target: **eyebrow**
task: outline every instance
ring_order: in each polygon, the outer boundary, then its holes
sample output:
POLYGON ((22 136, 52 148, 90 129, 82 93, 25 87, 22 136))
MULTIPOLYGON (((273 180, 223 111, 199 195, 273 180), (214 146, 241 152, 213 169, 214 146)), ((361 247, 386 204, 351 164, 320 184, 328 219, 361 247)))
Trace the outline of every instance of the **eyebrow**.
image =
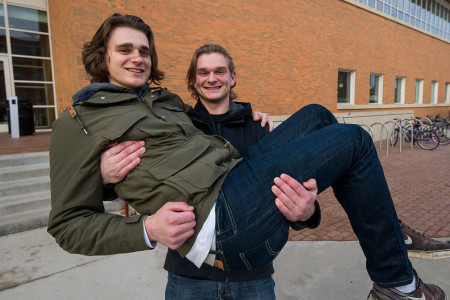
MULTIPOLYGON (((130 48, 134 47, 132 43, 125 43, 121 44, 117 45, 116 44, 115 49, 122 48, 130 48)), ((140 50, 141 49, 146 50, 150 50, 150 48, 146 46, 141 46, 140 50)))
MULTIPOLYGON (((213 70, 218 70, 222 71, 223 70, 227 70, 227 67, 224 66, 222 67, 213 68, 213 70)), ((208 68, 199 68, 195 71, 207 71, 210 69, 208 68)))

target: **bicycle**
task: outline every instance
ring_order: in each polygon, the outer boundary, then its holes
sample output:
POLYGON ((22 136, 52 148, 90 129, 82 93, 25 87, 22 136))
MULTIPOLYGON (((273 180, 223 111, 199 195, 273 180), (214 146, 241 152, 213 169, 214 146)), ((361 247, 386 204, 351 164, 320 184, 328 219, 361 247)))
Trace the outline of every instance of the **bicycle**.
POLYGON ((398 126, 394 129, 390 137, 390 142, 392 146, 396 146, 399 140, 399 134, 403 137, 405 142, 411 142, 411 138, 413 143, 414 144, 418 144, 421 149, 428 150, 434 150, 439 146, 440 140, 439 136, 437 135, 435 131, 428 129, 424 129, 421 121, 415 120, 411 120, 415 123, 412 123, 412 130, 410 125, 404 126, 400 122, 398 126))
POLYGON ((426 128, 431 129, 429 130, 434 130, 439 137, 440 141, 439 144, 442 145, 446 145, 450 144, 450 123, 447 118, 440 115, 435 115, 437 116, 429 116, 426 118, 422 118, 420 119, 425 119, 426 128))

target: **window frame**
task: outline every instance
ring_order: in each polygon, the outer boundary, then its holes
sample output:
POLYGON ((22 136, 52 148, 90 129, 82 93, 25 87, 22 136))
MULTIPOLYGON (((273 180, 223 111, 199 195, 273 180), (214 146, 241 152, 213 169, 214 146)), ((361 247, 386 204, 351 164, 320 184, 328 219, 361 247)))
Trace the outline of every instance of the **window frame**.
POLYGON ((424 80, 419 78, 416 78, 415 80, 415 84, 414 103, 416 104, 423 104, 423 88, 424 80))
POLYGON ((337 104, 355 104, 355 96, 356 76, 356 72, 355 70, 345 69, 338 69, 338 75, 337 100, 337 104), (346 73, 347 75, 347 81, 348 87, 347 85, 346 91, 348 95, 348 101, 344 102, 340 102, 339 99, 339 73, 346 73))
POLYGON ((369 104, 383 104, 383 91, 384 75, 379 73, 371 73, 370 75, 369 104), (371 96, 372 97, 371 91, 372 93, 372 78, 373 76, 375 80, 374 85, 375 83, 374 90, 375 90, 376 102, 372 102, 371 96))
POLYGON ((437 104, 438 102, 438 98, 439 82, 434 80, 432 80, 431 83, 431 91, 430 100, 430 104, 437 104))
POLYGON ((394 86, 395 95, 394 96, 394 104, 405 104, 405 99, 406 81, 406 77, 404 76, 396 76, 395 79, 396 84, 397 82, 397 87, 394 86), (400 101, 396 102, 396 99, 400 101))

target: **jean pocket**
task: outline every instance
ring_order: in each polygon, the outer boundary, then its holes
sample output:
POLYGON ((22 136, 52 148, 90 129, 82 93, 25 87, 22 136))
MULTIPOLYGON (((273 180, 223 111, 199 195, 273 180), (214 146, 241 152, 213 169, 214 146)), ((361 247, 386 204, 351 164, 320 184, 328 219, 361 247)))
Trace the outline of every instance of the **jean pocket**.
POLYGON ((283 225, 280 229, 273 234, 270 238, 256 247, 248 251, 240 253, 239 255, 242 262, 248 270, 255 268, 266 266, 274 260, 280 252, 286 243, 288 239, 289 232, 289 228, 283 225))

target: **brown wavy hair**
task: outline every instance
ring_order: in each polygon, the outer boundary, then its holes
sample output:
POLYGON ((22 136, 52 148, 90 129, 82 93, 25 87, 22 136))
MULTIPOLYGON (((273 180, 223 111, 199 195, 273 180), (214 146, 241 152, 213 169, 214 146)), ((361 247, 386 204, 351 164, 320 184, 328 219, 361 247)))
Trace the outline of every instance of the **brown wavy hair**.
MULTIPOLYGON (((235 73, 235 66, 233 62, 232 58, 226 50, 221 46, 212 44, 208 44, 201 47, 195 51, 191 60, 189 68, 187 72, 186 78, 188 90, 191 92, 191 96, 195 99, 199 100, 199 94, 195 88, 196 76, 196 72, 198 60, 199 56, 203 54, 218 53, 224 55, 227 61, 230 74, 235 73)), ((230 97, 232 100, 237 98, 237 94, 232 90, 236 85, 236 80, 234 84, 231 88, 230 93, 230 97)))
POLYGON ((91 77, 91 83, 98 82, 108 82, 108 77, 109 73, 106 62, 108 43, 112 32, 115 28, 124 27, 135 29, 144 33, 148 39, 150 48, 151 68, 148 80, 158 85, 164 78, 164 73, 158 67, 158 59, 154 41, 153 33, 150 27, 140 18, 135 16, 129 15, 113 14, 112 16, 106 19, 97 31, 90 42, 84 44, 82 52, 82 59, 86 71, 91 77))

